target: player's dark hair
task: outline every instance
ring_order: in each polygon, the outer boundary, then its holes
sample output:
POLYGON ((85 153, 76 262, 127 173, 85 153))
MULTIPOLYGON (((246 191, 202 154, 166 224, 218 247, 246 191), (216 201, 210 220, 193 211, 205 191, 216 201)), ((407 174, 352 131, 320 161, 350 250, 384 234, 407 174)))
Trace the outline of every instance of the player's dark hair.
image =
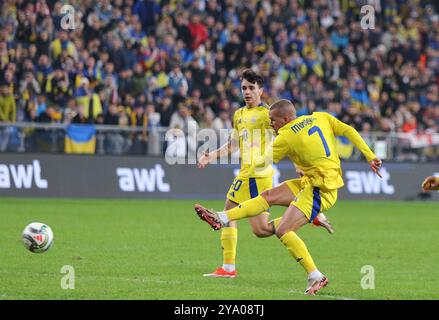
POLYGON ((253 84, 257 83, 260 88, 262 88, 264 84, 264 80, 262 76, 259 74, 250 69, 245 69, 242 73, 240 80, 244 80, 244 79, 253 84))

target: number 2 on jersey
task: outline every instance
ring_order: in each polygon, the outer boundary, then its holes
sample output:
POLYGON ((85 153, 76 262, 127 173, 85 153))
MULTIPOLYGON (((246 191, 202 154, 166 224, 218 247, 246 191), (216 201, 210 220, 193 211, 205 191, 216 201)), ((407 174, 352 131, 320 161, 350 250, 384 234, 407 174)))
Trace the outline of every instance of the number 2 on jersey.
POLYGON ((308 134, 310 136, 316 132, 318 133, 322 141, 326 154, 327 157, 329 157, 331 153, 330 152, 328 145, 321 130, 318 126, 314 126, 309 129, 308 134))

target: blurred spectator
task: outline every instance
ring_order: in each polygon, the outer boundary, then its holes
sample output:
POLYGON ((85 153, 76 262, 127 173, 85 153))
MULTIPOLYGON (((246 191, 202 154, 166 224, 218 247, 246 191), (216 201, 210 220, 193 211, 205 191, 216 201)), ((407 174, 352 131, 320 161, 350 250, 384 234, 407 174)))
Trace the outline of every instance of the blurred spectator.
POLYGON ((120 72, 126 69, 128 65, 127 56, 126 52, 122 46, 122 42, 119 38, 115 38, 113 41, 112 46, 110 49, 110 60, 113 64, 114 65, 114 69, 116 72, 120 72))
POLYGON ((191 116, 189 108, 186 105, 183 104, 179 105, 178 110, 176 111, 172 114, 169 126, 170 129, 179 129, 183 131, 184 132, 188 132, 188 127, 191 126, 197 127, 197 125, 193 117, 191 116))
POLYGON ((139 19, 142 23, 143 31, 147 33, 152 32, 156 25, 157 14, 160 12, 160 8, 156 1, 152 0, 137 0, 133 8, 133 13, 138 15, 139 19))
POLYGON ((57 34, 54 40, 51 42, 50 47, 50 53, 54 60, 57 60, 61 55, 63 51, 65 51, 76 60, 77 60, 77 51, 75 46, 73 42, 69 40, 69 34, 64 30, 60 30, 57 34))
POLYGON ((159 126, 160 122, 160 113, 156 112, 154 104, 151 104, 151 103, 147 105, 146 110, 147 123, 149 128, 156 128, 159 126))
POLYGON ((115 104, 111 104, 107 112, 104 117, 104 123, 110 125, 118 125, 119 123, 119 109, 117 105, 115 104))
POLYGON ((145 106, 139 103, 139 104, 135 105, 131 113, 131 117, 130 122, 132 127, 142 127, 143 129, 141 133, 137 133, 133 134, 132 140, 131 153, 140 154, 145 154, 146 152, 147 131, 148 125, 148 117, 145 111, 145 106))
POLYGON ((96 117, 103 112, 101 101, 99 95, 89 88, 90 83, 87 78, 83 77, 81 80, 80 85, 76 91, 75 95, 76 99, 76 102, 84 117, 87 119, 88 123, 93 123, 96 117))
POLYGON ((354 106, 360 109, 367 108, 369 105, 369 97, 363 82, 361 79, 356 79, 354 82, 354 87, 350 90, 350 94, 352 101, 353 106, 354 106))
POLYGON ((197 145, 197 139, 196 132, 198 127, 197 123, 194 119, 190 114, 189 108, 185 105, 181 103, 178 108, 172 115, 169 127, 171 129, 167 137, 169 146, 166 150, 167 156, 171 156, 183 157, 187 155, 187 151, 192 154, 195 154, 197 145))
POLYGON ((37 100, 36 108, 35 113, 36 117, 40 116, 44 111, 45 113, 47 106, 46 99, 45 95, 38 95, 37 100))
POLYGON ((219 116, 214 119, 212 126, 213 129, 219 132, 221 130, 227 130, 232 128, 232 123, 230 119, 229 113, 226 111, 220 111, 219 116))
POLYGON ((136 64, 134 68, 134 72, 130 82, 130 86, 129 91, 131 95, 137 96, 141 94, 147 90, 148 88, 148 83, 147 78, 146 78, 141 64, 136 64))
POLYGON ((45 123, 51 123, 57 118, 58 118, 57 112, 54 105, 49 104, 44 111, 39 114, 35 119, 36 122, 45 123))
POLYGON ((64 108, 67 101, 69 97, 69 78, 67 72, 61 69, 57 69, 48 76, 46 81, 45 92, 48 98, 54 103, 64 108))
POLYGON ((174 28, 172 18, 169 16, 165 16, 160 22, 157 27, 155 33, 159 42, 163 43, 164 42, 166 37, 169 36, 173 39, 176 39, 178 34, 177 30, 174 28))
POLYGON ((180 66, 176 63, 173 67, 172 71, 168 74, 169 82, 169 86, 173 89, 174 93, 179 93, 185 97, 188 91, 188 85, 187 80, 181 70, 180 66))
POLYGON ((213 127, 214 115, 212 111, 205 111, 204 114, 203 118, 200 122, 200 129, 208 128, 212 128, 213 127))
POLYGON ((14 97, 10 90, 10 89, 7 84, 1 84, 0 87, 0 121, 2 122, 6 122, 15 123, 16 121, 16 105, 14 97))
POLYGON ((169 127, 170 126, 171 118, 173 114, 175 109, 172 104, 172 99, 169 97, 165 97, 160 107, 160 122, 161 126, 165 127, 169 127))
POLYGON ((208 36, 208 32, 206 27, 200 20, 200 15, 196 14, 191 17, 191 22, 188 24, 188 28, 191 34, 191 38, 192 38, 190 47, 194 50, 199 48, 201 44, 202 44, 206 41, 208 36))

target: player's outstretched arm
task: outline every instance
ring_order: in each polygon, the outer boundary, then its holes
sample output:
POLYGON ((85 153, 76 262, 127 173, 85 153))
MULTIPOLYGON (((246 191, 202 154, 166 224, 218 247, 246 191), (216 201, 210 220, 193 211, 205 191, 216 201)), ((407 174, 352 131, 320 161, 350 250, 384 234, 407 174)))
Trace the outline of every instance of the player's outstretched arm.
POLYGON ((422 189, 424 192, 434 190, 439 190, 439 177, 431 176, 429 176, 423 181, 422 185, 422 189))
POLYGON ((340 136, 344 136, 359 149, 366 158, 372 170, 381 178, 383 178, 379 172, 382 165, 382 160, 377 157, 369 147, 357 131, 357 130, 328 114, 328 116, 335 134, 335 135, 340 136))
POLYGON ((379 171, 381 167, 382 163, 382 161, 378 158, 374 158, 373 160, 369 161, 369 164, 372 170, 381 178, 383 178, 382 177, 379 171))
POLYGON ((204 152, 200 158, 199 157, 198 163, 197 165, 199 169, 203 169, 211 162, 215 160, 224 156, 227 156, 231 154, 235 151, 236 151, 239 145, 238 141, 232 138, 229 138, 229 141, 225 144, 219 148, 213 151, 209 152, 204 152))

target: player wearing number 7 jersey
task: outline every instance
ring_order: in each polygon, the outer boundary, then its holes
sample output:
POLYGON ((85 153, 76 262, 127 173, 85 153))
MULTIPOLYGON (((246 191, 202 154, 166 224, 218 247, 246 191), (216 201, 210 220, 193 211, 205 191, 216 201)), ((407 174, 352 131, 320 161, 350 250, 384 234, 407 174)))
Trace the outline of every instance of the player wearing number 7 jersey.
MULTIPOLYGON (((229 155, 239 147, 241 162, 241 168, 228 192, 224 210, 229 210, 243 202, 257 196, 264 191, 272 188, 272 181, 273 169, 269 165, 255 173, 253 159, 257 154, 264 154, 265 149, 271 146, 272 138, 270 125, 269 110, 262 102, 262 98, 264 80, 262 76, 247 68, 242 74, 241 81, 241 89, 246 105, 235 112, 233 119, 234 130, 228 142, 218 149, 205 154, 199 159, 198 167, 202 169, 212 161, 223 156, 229 155)), ((203 274, 208 277, 235 278, 237 274, 235 266, 238 236, 237 221, 232 221, 221 229, 221 246, 223 250, 223 265, 211 273, 203 274)), ((273 235, 273 226, 275 222, 268 222, 268 212, 248 220, 256 237, 267 237, 273 235)), ((322 213, 312 222, 316 225, 321 226, 332 233, 332 227, 322 213)))
POLYGON ((277 135, 273 145, 273 151, 271 155, 266 155, 254 161, 257 167, 263 167, 272 161, 276 163, 286 157, 290 158, 305 174, 302 178, 289 180, 274 188, 263 192, 258 196, 242 203, 237 207, 230 210, 218 213, 207 209, 199 205, 195 205, 196 213, 215 229, 219 229, 226 223, 248 217, 254 217, 265 211, 272 205, 287 205, 288 207, 279 223, 275 225, 275 233, 294 258, 304 268, 308 275, 308 283, 304 294, 314 294, 328 283, 328 279, 318 270, 305 244, 296 233, 298 229, 307 223, 312 221, 319 212, 328 210, 334 205, 337 199, 337 190, 343 186, 342 172, 338 155, 336 149, 336 136, 345 136, 363 153, 374 172, 380 176, 379 170, 381 162, 370 149, 356 130, 327 113, 317 112, 307 116, 296 117, 294 105, 289 100, 279 100, 270 107, 270 118, 271 124, 277 135))

